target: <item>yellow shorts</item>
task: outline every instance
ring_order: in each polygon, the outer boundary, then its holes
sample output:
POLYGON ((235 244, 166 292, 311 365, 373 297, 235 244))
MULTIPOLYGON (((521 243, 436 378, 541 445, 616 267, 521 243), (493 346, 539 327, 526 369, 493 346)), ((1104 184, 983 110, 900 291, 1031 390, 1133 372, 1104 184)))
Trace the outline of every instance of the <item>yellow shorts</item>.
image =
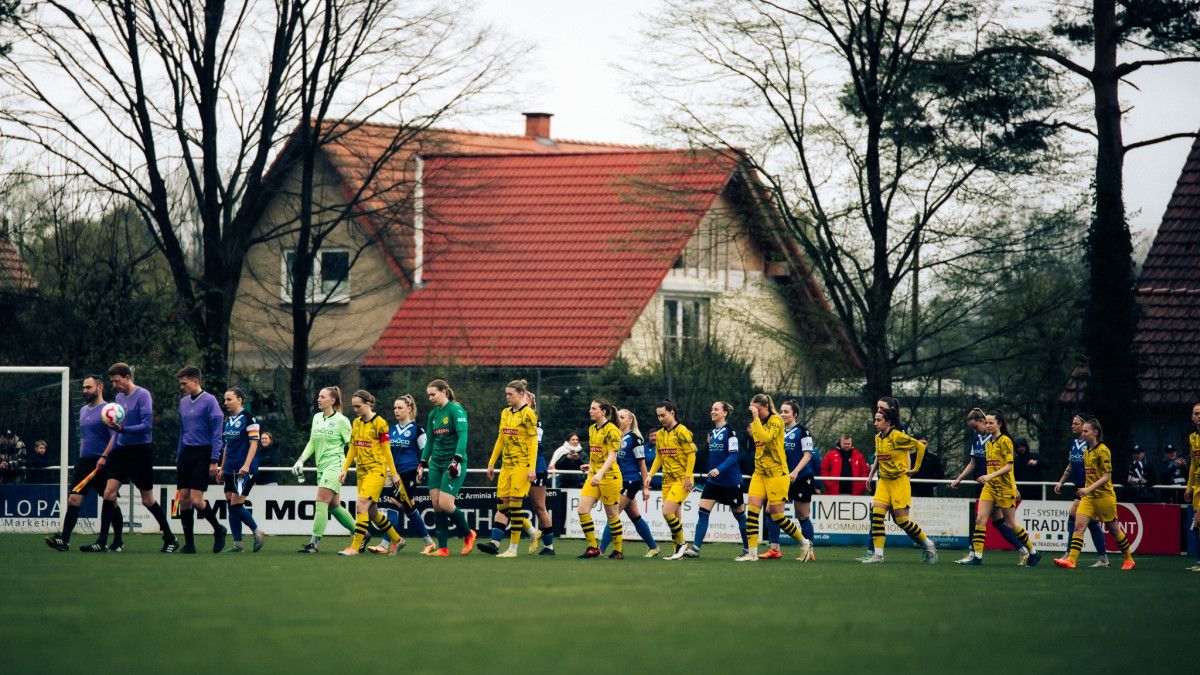
POLYGON ((690 492, 686 489, 682 478, 676 478, 668 479, 664 478, 661 490, 662 497, 665 501, 669 501, 677 503, 683 503, 690 492))
POLYGON ((1096 520, 1107 523, 1117 519, 1117 503, 1115 496, 1109 495, 1098 496, 1088 495, 1081 499, 1077 511, 1077 515, 1084 515, 1096 520))
POLYGON ((786 503, 790 484, 790 480, 788 475, 773 477, 767 477, 755 472, 751 478, 748 493, 750 497, 765 498, 769 506, 786 503))
POLYGON ((885 503, 894 510, 911 508, 911 485, 907 476, 897 478, 891 479, 879 478, 873 497, 873 501, 885 503))
POLYGON ((982 489, 979 497, 979 501, 991 501, 994 507, 1002 509, 1012 508, 1016 506, 1016 496, 999 491, 993 490, 990 484, 986 484, 982 489))
POLYGON ((1200 512, 1200 488, 1193 488, 1192 505, 1195 512, 1200 512))
MULTIPOLYGON (((603 478, 598 486, 593 486, 590 479, 587 480, 581 492, 581 497, 590 497, 598 499, 602 504, 607 505, 617 504, 619 500, 621 487, 621 480, 618 478, 603 478)), ((527 480, 525 485, 529 486, 527 480)))
POLYGON ((357 477, 357 495, 359 499, 368 498, 374 501, 378 501, 385 483, 385 476, 380 473, 359 473, 357 477))
POLYGON ((501 468, 497 483, 497 499, 507 498, 511 500, 524 498, 528 493, 532 484, 528 478, 528 471, 521 467, 510 468, 506 466, 501 468))

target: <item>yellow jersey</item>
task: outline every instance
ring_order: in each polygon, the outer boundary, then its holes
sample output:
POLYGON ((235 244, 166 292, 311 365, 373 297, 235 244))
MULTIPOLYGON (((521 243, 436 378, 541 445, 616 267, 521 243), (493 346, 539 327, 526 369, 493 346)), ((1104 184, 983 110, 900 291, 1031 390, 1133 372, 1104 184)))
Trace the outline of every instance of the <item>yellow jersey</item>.
POLYGON ((615 458, 615 454, 620 446, 622 435, 617 426, 610 421, 606 421, 602 425, 594 424, 589 427, 589 472, 595 474, 601 469, 608 458, 609 452, 614 454, 614 459, 607 472, 603 474, 602 478, 619 480, 623 477, 615 458))
POLYGON ((515 411, 510 407, 502 409, 497 439, 489 463, 489 467, 494 467, 498 459, 502 458, 503 466, 511 468, 522 468, 532 471, 537 452, 537 416, 535 411, 526 404, 515 411))
MULTIPOLYGON (((1014 462, 1014 447, 1011 438, 1002 434, 998 439, 989 439, 985 445, 985 453, 987 469, 987 473, 991 474, 1014 462)), ((999 495, 1006 496, 1016 496, 1015 474, 1013 469, 1003 475, 988 481, 988 486, 999 495)))
POLYGON ((1200 433, 1194 432, 1189 435, 1189 441, 1190 461, 1187 486, 1193 488, 1193 490, 1200 489, 1200 433))
POLYGON ((893 479, 905 477, 910 469, 909 453, 917 452, 917 459, 911 470, 916 471, 920 467, 925 451, 925 446, 915 439, 896 429, 892 429, 885 434, 876 434, 875 440, 876 458, 880 478, 887 479, 893 479))
POLYGON ((388 425, 381 415, 376 414, 368 422, 356 416, 352 423, 350 446, 343 468, 345 472, 354 462, 360 475, 367 473, 383 473, 388 476, 396 473, 390 446, 388 425))
POLYGON ((1093 448, 1085 450, 1084 456, 1085 472, 1085 485, 1089 486, 1096 482, 1105 473, 1109 474, 1109 479, 1102 485, 1093 490, 1090 495, 1096 497, 1111 497, 1115 499, 1115 494, 1111 478, 1112 473, 1111 452, 1104 443, 1100 443, 1093 448))
POLYGON ((690 475, 695 463, 696 448, 692 434, 686 426, 678 423, 670 429, 660 429, 657 433, 655 442, 656 454, 655 463, 661 465, 664 480, 681 480, 690 475))
POLYGON ((771 414, 764 425, 756 415, 751 423, 750 432, 755 446, 754 473, 766 477, 780 477, 788 474, 787 463, 784 442, 785 429, 781 417, 776 414, 771 414))

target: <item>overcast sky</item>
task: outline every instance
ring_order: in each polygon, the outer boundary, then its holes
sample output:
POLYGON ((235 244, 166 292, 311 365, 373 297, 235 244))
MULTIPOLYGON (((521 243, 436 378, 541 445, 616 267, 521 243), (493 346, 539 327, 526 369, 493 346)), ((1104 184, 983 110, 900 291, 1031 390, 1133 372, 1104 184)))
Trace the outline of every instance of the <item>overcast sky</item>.
MULTIPOLYGON (((635 65, 640 13, 654 6, 649 0, 611 0, 601 3, 584 0, 476 0, 480 15, 505 31, 529 42, 533 48, 524 63, 527 71, 516 107, 479 121, 490 132, 523 133, 522 111, 554 112, 552 132, 554 137, 619 142, 648 143, 656 140, 645 137, 633 123, 638 111, 615 64, 635 65)), ((1125 136, 1127 143, 1172 132, 1200 129, 1200 65, 1190 64, 1141 69, 1131 80, 1141 91, 1125 85, 1122 98, 1133 107, 1126 119, 1125 136)), ((1178 140, 1130 152, 1125 165, 1126 200, 1131 224, 1137 231, 1152 233, 1160 221, 1188 151, 1191 140, 1178 140)))

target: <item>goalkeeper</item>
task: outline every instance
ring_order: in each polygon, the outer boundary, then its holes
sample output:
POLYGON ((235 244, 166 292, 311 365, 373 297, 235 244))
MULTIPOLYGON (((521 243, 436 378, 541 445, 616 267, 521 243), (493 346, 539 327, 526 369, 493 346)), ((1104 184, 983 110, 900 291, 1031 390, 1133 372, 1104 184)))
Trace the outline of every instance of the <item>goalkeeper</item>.
POLYGON ((455 535, 463 538, 462 556, 473 551, 477 535, 469 526, 462 511, 456 508, 455 500, 466 477, 467 412, 455 400, 453 391, 445 380, 435 378, 427 387, 426 391, 433 408, 429 413, 426 433, 430 439, 423 450, 417 476, 419 482, 423 473, 428 472, 428 488, 431 502, 435 510, 437 549, 428 555, 432 557, 448 557, 448 529, 451 522, 456 526, 455 535))
POLYGON ((300 477, 305 460, 315 455, 317 470, 317 499, 311 541, 296 552, 307 554, 318 553, 319 544, 328 523, 330 512, 350 533, 355 530, 355 518, 340 504, 339 495, 341 485, 340 474, 345 458, 344 450, 350 442, 352 427, 350 421, 340 412, 342 408, 342 393, 338 386, 323 388, 318 395, 317 403, 320 410, 312 420, 310 438, 302 455, 292 467, 294 473, 300 477))

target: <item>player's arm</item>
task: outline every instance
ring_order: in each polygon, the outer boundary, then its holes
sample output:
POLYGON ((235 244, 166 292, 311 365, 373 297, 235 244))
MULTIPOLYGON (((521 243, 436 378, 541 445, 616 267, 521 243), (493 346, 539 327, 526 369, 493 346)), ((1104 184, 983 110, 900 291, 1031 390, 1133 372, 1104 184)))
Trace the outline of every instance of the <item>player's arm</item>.
POLYGON ((502 454, 503 440, 504 416, 502 411, 496 439, 493 449, 488 461, 487 467, 488 475, 488 479, 492 481, 494 469, 502 454))
POLYGON ((764 426, 758 416, 755 414, 749 427, 752 438, 757 443, 767 443, 773 439, 774 435, 772 432, 774 425, 764 426))
POLYGON ((686 453, 686 466, 684 480, 684 486, 689 492, 694 484, 694 480, 693 476, 697 455, 694 443, 689 443, 691 451, 686 453))
POLYGON ((717 473, 709 475, 715 476, 730 470, 737 464, 739 457, 739 448, 737 436, 731 436, 728 439, 727 444, 728 450, 727 457, 713 470, 717 473))
POLYGON ((969 457, 967 462, 964 466, 959 475, 951 482, 950 487, 955 490, 961 482, 966 479, 973 467, 973 460, 969 457))
POLYGON ((792 481, 796 480, 801 472, 811 461, 813 454, 813 442, 811 436, 806 435, 800 439, 801 450, 802 452, 801 459, 796 468, 791 472, 790 477, 792 481))
POLYGON ((251 418, 247 428, 247 433, 249 440, 249 446, 247 456, 243 466, 239 471, 241 474, 243 469, 245 473, 249 473, 249 468, 252 466, 258 450, 260 434, 260 427, 256 419, 251 418))
POLYGON ((526 417, 528 427, 525 439, 526 451, 526 468, 529 479, 532 480, 536 477, 535 465, 538 452, 538 435, 539 429, 536 415, 530 412, 526 417))
POLYGON ((341 477, 343 481, 346 475, 348 470, 353 463, 358 453, 357 445, 351 443, 349 450, 346 455, 341 472, 341 477))
POLYGON ((916 458, 914 463, 910 468, 908 472, 910 476, 918 471, 923 461, 926 450, 926 445, 902 432, 893 431, 892 436, 895 448, 899 452, 911 453, 916 452, 916 458))
POLYGON ((649 483, 662 467, 662 452, 657 452, 651 467, 643 479, 644 489, 648 491, 649 483))
POLYGON ((610 448, 606 454, 606 458, 603 464, 595 471, 591 480, 592 485, 598 486, 603 478, 611 468, 616 460, 617 448, 610 448))
POLYGON ((148 392, 144 389, 140 389, 133 400, 135 404, 127 410, 126 421, 130 418, 130 410, 136 411, 138 422, 132 425, 127 425, 123 424, 119 429, 120 432, 135 434, 148 432, 152 430, 153 419, 152 402, 148 392))
POLYGON ((115 432, 110 427, 109 432, 109 439, 97 463, 97 467, 103 467, 107 460, 114 446, 116 438, 115 432))
POLYGON ((457 412, 454 421, 457 438, 455 453, 450 462, 447 472, 453 478, 457 478, 460 472, 461 465, 465 460, 467 454, 468 424, 466 411, 459 406, 457 415, 457 412))

